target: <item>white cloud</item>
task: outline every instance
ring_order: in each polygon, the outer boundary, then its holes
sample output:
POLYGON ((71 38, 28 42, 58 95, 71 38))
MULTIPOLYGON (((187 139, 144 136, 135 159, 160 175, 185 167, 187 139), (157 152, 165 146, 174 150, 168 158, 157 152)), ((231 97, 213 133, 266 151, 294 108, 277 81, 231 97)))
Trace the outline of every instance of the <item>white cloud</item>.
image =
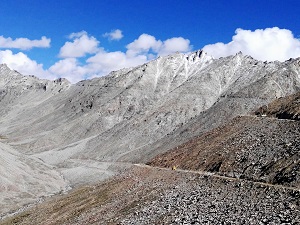
POLYGON ((63 47, 61 47, 60 51, 59 56, 63 58, 73 58, 82 57, 86 55, 87 54, 92 54, 96 53, 99 49, 98 48, 99 43, 100 43, 97 39, 92 36, 88 36, 88 34, 84 31, 82 31, 78 33, 73 33, 69 35, 69 38, 74 40, 71 42, 66 42, 63 47))
POLYGON ((6 50, 4 51, 0 51, 0 64, 4 63, 6 64, 11 68, 18 71, 19 72, 24 75, 33 75, 37 76, 41 78, 53 79, 56 78, 56 77, 43 69, 43 65, 39 64, 35 61, 30 59, 27 55, 21 52, 15 54, 10 50, 6 50))
MULTIPOLYGON (((127 45, 127 51, 125 52, 120 51, 108 52, 99 46, 99 41, 92 36, 88 35, 86 31, 82 31, 77 33, 72 33, 67 37, 73 41, 64 44, 60 50, 59 56, 63 58, 52 65, 49 69, 45 70, 43 69, 43 65, 36 62, 23 53, 14 54, 9 50, 0 52, 2 53, 0 63, 6 63, 12 68, 17 70, 24 75, 28 75, 30 74, 39 76, 40 78, 55 79, 59 77, 63 77, 74 83, 87 78, 106 75, 113 70, 118 70, 124 68, 133 67, 144 63, 155 58, 159 55, 163 55, 170 54, 177 51, 184 52, 191 51, 190 41, 181 37, 171 38, 164 41, 158 40, 155 37, 148 34, 142 34, 135 40, 127 45), (79 57, 87 56, 85 55, 90 54, 89 58, 85 62, 79 61, 79 57)), ((111 38, 120 38, 122 34, 120 30, 115 30, 109 34, 111 38)))
MULTIPOLYGON (((35 75, 41 78, 54 79, 60 77, 64 77, 74 83, 87 78, 106 75, 113 70, 137 66, 153 59, 160 55, 164 55, 171 54, 178 51, 183 53, 191 51, 192 47, 189 40, 181 37, 175 37, 164 40, 158 40, 154 36, 147 34, 142 34, 126 46, 127 50, 126 52, 119 51, 109 52, 99 46, 100 42, 92 36, 88 35, 84 30, 80 32, 70 34, 69 37, 72 41, 66 42, 60 50, 60 57, 64 58, 58 61, 48 69, 44 69, 43 65, 31 59, 25 54, 21 52, 15 54, 10 50, 6 50, 0 51, 0 63, 5 63, 11 68, 16 70, 25 75, 35 75), (77 58, 86 56, 88 53, 89 55, 85 62, 77 58)), ((232 37, 232 41, 228 43, 218 43, 205 46, 203 49, 216 58, 224 56, 232 55, 239 51, 258 59, 271 61, 276 60, 282 61, 291 58, 300 57, 300 40, 294 37, 291 31, 275 27, 261 30, 250 31, 250 30, 237 29, 236 34, 232 37)), ((38 42, 30 41, 30 42, 5 39, 1 36, 0 41, 0 46, 12 46, 12 45, 28 49, 31 47, 38 46, 38 42)), ((50 39, 44 37, 39 41, 46 40, 50 43, 50 39)), ((116 30, 110 33, 117 33, 116 30)))
POLYGON ((111 40, 119 40, 123 38, 123 35, 121 30, 119 29, 114 30, 110 31, 112 32, 106 33, 102 36, 107 37, 108 37, 110 41, 111 40))
POLYGON ((108 52, 102 51, 87 59, 85 64, 81 64, 76 58, 68 58, 60 60, 53 65, 49 69, 49 73, 57 75, 55 76, 67 78, 70 82, 75 83, 81 80, 98 76, 106 75, 110 72, 114 70, 136 66, 144 63, 147 61, 147 57, 145 56, 128 57, 125 53, 119 51, 113 52, 108 52))
POLYGON ((11 38, 10 37, 6 38, 2 36, 0 36, 0 48, 14 48, 24 50, 28 50, 36 47, 37 48, 46 48, 50 47, 50 45, 51 39, 49 39, 44 36, 39 40, 30 40, 27 38, 17 38, 14 40, 11 38))
POLYGON ((89 72, 85 65, 80 65, 77 59, 75 58, 68 58, 60 60, 53 65, 49 68, 49 72, 52 74, 54 74, 58 77, 62 77, 68 79, 70 82, 75 83, 79 81, 84 79, 87 75, 89 72))
POLYGON ((187 52, 191 50, 192 46, 190 45, 190 41, 181 37, 176 37, 168 39, 164 41, 158 40, 157 41, 155 37, 148 34, 143 34, 139 36, 139 38, 135 40, 131 43, 126 46, 127 50, 127 53, 129 56, 133 56, 141 54, 149 54, 149 56, 154 53, 157 55, 166 55, 171 54, 177 52, 187 52))
POLYGON ((93 68, 94 72, 99 73, 103 75, 113 70, 116 70, 124 68, 133 67, 144 63, 148 60, 146 56, 142 55, 134 56, 132 57, 127 55, 123 52, 119 51, 113 52, 104 52, 104 51, 98 53, 94 56, 88 59, 89 66, 93 68))
POLYGON ((135 40, 126 46, 128 55, 133 56, 140 54, 147 53, 151 50, 150 49, 154 52, 158 52, 162 44, 162 42, 156 39, 154 36, 146 34, 141 34, 138 39, 135 40))
POLYGON ((190 41, 181 37, 174 37, 176 38, 171 38, 164 41, 163 44, 159 50, 158 54, 161 55, 166 55, 171 54, 175 52, 186 52, 191 51, 192 47, 190 44, 190 41))
POLYGON ((68 37, 69 39, 80 38, 81 36, 88 35, 86 31, 82 30, 84 31, 76 32, 74 32, 69 35, 68 37))
POLYGON ((232 41, 226 44, 222 43, 218 43, 204 46, 203 50, 217 58, 235 54, 241 50, 244 54, 249 55, 259 60, 275 61, 276 60, 283 61, 292 58, 300 57, 300 40, 294 37, 291 31, 286 29, 281 29, 277 27, 272 27, 274 28, 258 29, 254 31, 248 30, 238 29, 234 32, 237 33, 232 37, 232 41))

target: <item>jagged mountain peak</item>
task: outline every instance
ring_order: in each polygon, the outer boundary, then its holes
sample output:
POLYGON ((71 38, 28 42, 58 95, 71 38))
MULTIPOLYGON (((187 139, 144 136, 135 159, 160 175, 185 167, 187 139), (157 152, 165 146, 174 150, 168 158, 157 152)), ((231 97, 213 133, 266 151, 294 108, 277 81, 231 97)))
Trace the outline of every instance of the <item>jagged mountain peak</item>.
POLYGON ((10 69, 7 64, 0 64, 0 80, 5 80, 9 81, 7 80, 18 79, 20 78, 24 75, 21 75, 18 71, 10 69))
POLYGON ((191 53, 187 56, 187 60, 191 62, 199 61, 206 62, 212 62, 214 58, 213 57, 208 55, 205 51, 201 50, 199 50, 191 53))
POLYGON ((39 78, 34 75, 24 75, 19 72, 16 70, 11 69, 8 65, 4 63, 5 64, 0 64, 0 81, 2 81, 2 85, 17 86, 23 85, 28 86, 33 85, 31 86, 35 86, 39 84, 44 85, 58 85, 69 86, 72 84, 65 78, 58 78, 54 80, 50 80, 44 79, 39 78))
POLYGON ((1 70, 9 67, 7 65, 6 63, 2 63, 1 65, 0 63, 0 68, 1 70))

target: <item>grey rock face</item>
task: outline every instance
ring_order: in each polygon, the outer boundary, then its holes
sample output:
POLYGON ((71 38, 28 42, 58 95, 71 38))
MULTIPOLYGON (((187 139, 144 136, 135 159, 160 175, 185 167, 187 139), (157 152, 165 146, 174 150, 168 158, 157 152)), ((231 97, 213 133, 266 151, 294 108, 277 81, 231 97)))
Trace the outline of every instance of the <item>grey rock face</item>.
POLYGON ((19 152, 34 158, 45 164, 52 166, 74 184, 90 182, 113 175, 120 167, 124 167, 133 162, 146 162, 154 156, 180 144, 191 138, 211 129, 240 114, 245 114, 262 105, 276 98, 290 94, 300 90, 300 59, 294 59, 283 63, 277 62, 261 62, 241 54, 219 59, 214 59, 201 50, 188 55, 176 54, 159 58, 148 63, 134 68, 111 72, 108 76, 80 82, 72 85, 68 81, 61 79, 55 81, 41 80, 32 76, 23 76, 17 72, 11 70, 5 65, 0 65, 0 134, 6 137, 2 142, 19 152))

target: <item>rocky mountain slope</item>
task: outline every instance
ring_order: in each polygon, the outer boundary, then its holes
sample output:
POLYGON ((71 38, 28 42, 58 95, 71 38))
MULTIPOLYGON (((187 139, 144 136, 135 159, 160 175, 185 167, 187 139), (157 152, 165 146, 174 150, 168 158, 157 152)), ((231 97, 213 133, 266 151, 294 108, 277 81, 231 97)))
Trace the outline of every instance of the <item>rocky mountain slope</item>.
POLYGON ((173 166, 187 170, 198 170, 211 172, 226 176, 274 184, 278 184, 300 188, 300 123, 297 121, 288 121, 269 118, 257 118, 249 116, 241 116, 230 121, 225 125, 212 130, 177 147, 161 155, 156 156, 149 165, 171 168, 173 166))
POLYGON ((256 110, 254 114, 260 116, 264 116, 273 117, 277 118, 282 119, 300 120, 300 92, 298 92, 294 94, 286 97, 280 98, 267 105, 262 106, 257 110, 256 110))
MULTIPOLYGON (((214 224, 218 223, 229 224, 299 224, 300 216, 299 143, 300 127, 299 121, 248 115, 236 117, 225 124, 189 141, 154 158, 148 166, 139 164, 133 166, 117 176, 96 185, 77 188, 68 195, 54 198, 47 201, 13 217, 5 219, 1 224, 145 224, 214 224), (170 169, 173 165, 177 166, 176 172, 170 169)), ((299 103, 293 100, 299 93, 274 101, 266 106, 270 111, 274 105, 282 109, 287 105, 291 108, 297 108, 299 103)), ((254 112, 261 112, 261 108, 254 112)))
POLYGON ((97 185, 83 187, 76 189, 66 196, 51 199, 14 217, 3 220, 0 224, 4 225, 15 224, 81 224, 185 224, 299 224, 300 216, 300 195, 299 191, 278 186, 272 186, 243 180, 218 178, 204 174, 147 167, 134 166, 121 174, 97 185))
POLYGON ((32 76, 23 76, 17 72, 11 70, 5 65, 0 65, 0 135, 6 136, 0 141, 11 149, 59 172, 65 178, 65 186, 69 185, 74 186, 98 181, 109 177, 136 162, 146 162, 158 155, 214 128, 237 116, 246 114, 274 99, 300 91, 300 58, 284 62, 261 62, 240 53, 226 58, 214 59, 201 50, 187 55, 178 53, 173 55, 162 57, 137 67, 113 72, 107 76, 72 84, 62 78, 54 81, 41 80, 32 76))

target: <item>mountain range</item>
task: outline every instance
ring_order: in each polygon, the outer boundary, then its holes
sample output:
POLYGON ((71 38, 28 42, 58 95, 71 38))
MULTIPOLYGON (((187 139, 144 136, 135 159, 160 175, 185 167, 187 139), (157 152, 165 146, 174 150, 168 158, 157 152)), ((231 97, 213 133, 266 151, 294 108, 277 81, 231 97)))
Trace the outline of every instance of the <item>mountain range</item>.
POLYGON ((187 170, 204 171, 234 178, 299 188, 299 123, 300 59, 293 59, 283 62, 263 62, 244 55, 240 52, 232 56, 215 59, 201 50, 187 54, 178 53, 159 58, 134 68, 128 68, 112 72, 106 76, 83 81, 73 84, 62 78, 52 81, 40 79, 34 76, 25 76, 9 68, 4 64, 0 64, 0 146, 1 216, 19 209, 24 205, 33 203, 44 197, 64 192, 82 185, 90 185, 109 178, 120 173, 134 164, 147 164, 152 166, 167 167, 175 166, 187 170), (287 123, 278 119, 288 119, 287 123), (282 132, 280 138, 275 135, 282 132))

